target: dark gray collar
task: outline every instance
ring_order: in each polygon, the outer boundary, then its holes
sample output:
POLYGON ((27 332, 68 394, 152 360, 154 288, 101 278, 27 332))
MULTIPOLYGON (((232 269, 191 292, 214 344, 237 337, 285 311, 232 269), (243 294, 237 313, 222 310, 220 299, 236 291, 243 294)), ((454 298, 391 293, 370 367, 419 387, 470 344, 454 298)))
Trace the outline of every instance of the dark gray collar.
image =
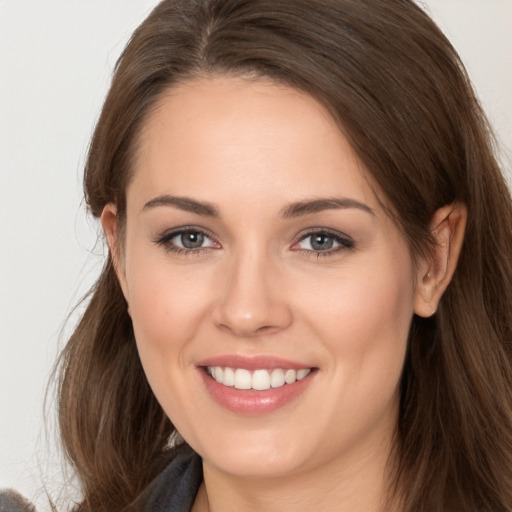
POLYGON ((141 512, 190 512, 194 503, 195 499, 203 478, 202 461, 198 454, 194 452, 191 448, 186 445, 179 448, 178 455, 154 481, 149 486, 143 494, 139 503, 137 510, 141 512))

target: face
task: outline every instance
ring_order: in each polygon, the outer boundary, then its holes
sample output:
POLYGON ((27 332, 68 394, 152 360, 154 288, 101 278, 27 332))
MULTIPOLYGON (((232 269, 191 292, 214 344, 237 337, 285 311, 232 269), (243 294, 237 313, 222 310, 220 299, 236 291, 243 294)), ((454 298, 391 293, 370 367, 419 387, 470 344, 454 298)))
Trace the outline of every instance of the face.
POLYGON ((408 248, 397 228, 381 209, 358 158, 325 109, 312 98, 293 89, 262 80, 254 82, 238 78, 218 77, 198 80, 171 89, 150 117, 143 131, 133 180, 128 187, 126 230, 117 269, 130 312, 142 364, 158 401, 184 438, 211 465, 227 473, 250 476, 288 475, 321 467, 354 464, 387 447, 396 422, 400 379, 414 302, 415 275, 408 248))

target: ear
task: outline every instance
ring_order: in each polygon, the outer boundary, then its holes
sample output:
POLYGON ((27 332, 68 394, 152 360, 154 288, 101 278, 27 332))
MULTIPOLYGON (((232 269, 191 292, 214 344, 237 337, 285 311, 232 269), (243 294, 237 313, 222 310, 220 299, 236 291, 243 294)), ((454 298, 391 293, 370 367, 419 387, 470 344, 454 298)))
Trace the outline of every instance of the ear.
POLYGON ((101 223, 107 242, 115 271, 122 290, 126 300, 127 298, 127 292, 126 275, 123 254, 122 242, 119 231, 119 227, 117 213, 117 209, 115 205, 109 202, 104 208, 101 215, 101 223))
POLYGON ((432 219, 430 229, 436 245, 434 247, 428 257, 421 261, 418 269, 414 300, 414 312, 418 315, 424 317, 431 317, 436 311, 440 300, 451 280, 456 268, 463 242, 467 218, 467 209, 465 205, 458 203, 454 203, 438 209, 432 219))

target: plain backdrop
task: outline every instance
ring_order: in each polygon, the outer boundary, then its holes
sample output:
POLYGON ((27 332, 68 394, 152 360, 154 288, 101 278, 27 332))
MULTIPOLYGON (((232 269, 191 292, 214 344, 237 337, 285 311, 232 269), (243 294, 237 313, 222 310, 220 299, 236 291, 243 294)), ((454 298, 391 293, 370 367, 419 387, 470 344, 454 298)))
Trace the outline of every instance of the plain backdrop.
MULTIPOLYGON (((75 313, 65 325, 65 321, 72 308, 93 282, 102 264, 104 250, 97 223, 87 217, 82 201, 81 177, 88 141, 107 89, 114 63, 132 31, 157 2, 152 0, 0 0, 0 487, 14 487, 31 499, 42 499, 44 484, 52 491, 60 485, 59 453, 51 441, 46 439, 43 423, 43 401, 46 384, 59 347, 63 344, 79 313, 75 313)), ((502 158, 509 177, 512 142, 512 0, 431 0, 423 2, 459 51, 475 84, 477 92, 496 130, 504 151, 502 158)), ((55 430, 50 414, 49 431, 55 430)))

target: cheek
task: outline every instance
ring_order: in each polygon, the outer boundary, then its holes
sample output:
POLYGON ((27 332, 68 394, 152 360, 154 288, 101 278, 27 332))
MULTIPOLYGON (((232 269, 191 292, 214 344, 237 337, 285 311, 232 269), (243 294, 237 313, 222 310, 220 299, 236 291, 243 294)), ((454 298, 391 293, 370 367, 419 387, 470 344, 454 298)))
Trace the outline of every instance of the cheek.
POLYGON ((344 401, 353 397, 355 401, 367 398, 369 404, 379 399, 384 403, 396 393, 401 374, 407 346, 408 335, 413 313, 413 288, 412 284, 413 269, 407 252, 404 254, 355 268, 349 269, 336 280, 331 280, 328 293, 317 294, 309 307, 316 312, 315 318, 309 316, 310 324, 315 328, 331 354, 332 378, 337 380, 335 387, 344 401))
POLYGON ((184 357, 182 350, 194 336, 202 318, 209 306, 206 299, 213 293, 208 288, 207 281, 201 275, 190 273, 179 267, 169 265, 166 255, 151 258, 146 254, 133 251, 131 260, 127 261, 127 284, 129 305, 136 339, 143 362, 151 360, 163 362, 164 354, 179 355, 177 361, 184 357))
POLYGON ((347 266, 337 279, 331 280, 328 287, 323 287, 329 291, 317 296, 314 302, 322 304, 321 310, 322 324, 329 328, 329 337, 336 336, 336 332, 344 334, 341 345, 351 350, 364 349, 364 347, 382 345, 385 341, 402 343, 407 336, 413 312, 413 268, 407 249, 399 251, 390 251, 360 260, 352 266, 347 266))
POLYGON ((148 381, 157 399, 173 422, 180 431, 187 432, 191 430, 188 421, 199 422, 200 412, 185 404, 190 403, 190 381, 194 378, 195 368, 191 354, 201 321, 209 307, 204 298, 212 295, 206 291, 203 279, 195 279, 188 273, 169 266, 165 256, 161 259, 150 259, 147 255, 139 259, 133 259, 131 269, 127 265, 127 276, 130 310, 138 352, 148 381))
POLYGON ((368 433, 385 425, 391 428, 396 420, 395 415, 398 409, 399 387, 407 345, 408 335, 413 312, 412 303, 411 269, 405 259, 401 265, 370 267, 363 273, 350 272, 337 292, 323 298, 324 307, 317 326, 330 354, 330 366, 327 372, 326 392, 331 398, 332 410, 326 419, 326 425, 336 425, 343 438, 355 441, 368 433))

